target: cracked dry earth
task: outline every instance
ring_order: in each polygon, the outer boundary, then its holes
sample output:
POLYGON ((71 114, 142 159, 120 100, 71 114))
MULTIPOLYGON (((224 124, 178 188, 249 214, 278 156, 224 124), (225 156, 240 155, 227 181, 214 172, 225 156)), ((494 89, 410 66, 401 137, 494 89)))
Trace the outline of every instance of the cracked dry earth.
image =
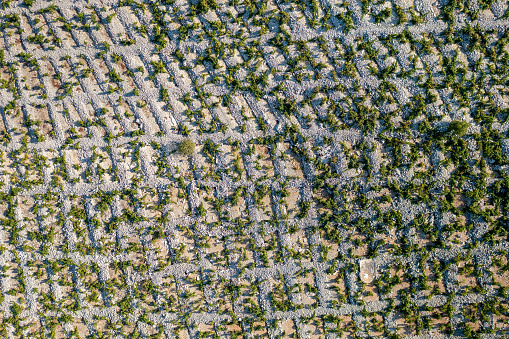
POLYGON ((362 0, 260 1, 248 0, 0 1, 0 338, 340 338, 344 337, 425 338, 502 338, 508 334, 509 232, 509 6, 506 0, 362 0), (196 146, 190 156, 177 151, 184 139, 196 146))

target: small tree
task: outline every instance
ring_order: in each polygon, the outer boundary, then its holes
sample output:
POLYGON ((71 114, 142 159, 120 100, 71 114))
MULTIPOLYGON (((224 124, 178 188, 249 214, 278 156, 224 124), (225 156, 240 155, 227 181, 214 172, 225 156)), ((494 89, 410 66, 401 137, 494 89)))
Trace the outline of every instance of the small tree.
POLYGON ((193 154, 195 150, 195 145, 194 141, 188 138, 184 140, 177 146, 177 149, 180 154, 189 156, 193 154))
POLYGON ((454 133, 458 136, 460 137, 464 135, 467 131, 470 124, 468 122, 459 120, 455 120, 451 122, 449 126, 449 131, 453 132, 454 133))

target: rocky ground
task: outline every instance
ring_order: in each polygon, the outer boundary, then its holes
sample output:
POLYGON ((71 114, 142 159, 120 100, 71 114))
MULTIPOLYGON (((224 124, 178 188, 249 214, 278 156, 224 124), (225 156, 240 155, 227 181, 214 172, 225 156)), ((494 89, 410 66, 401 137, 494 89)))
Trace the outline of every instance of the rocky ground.
POLYGON ((259 1, 249 0, 1 1, 0 12, 0 308, 0 338, 337 338, 344 337, 431 338, 503 338, 509 332, 509 135, 509 3, 503 0, 433 1, 415 0, 325 0, 259 1), (181 144, 185 140, 192 145, 187 155, 181 144))

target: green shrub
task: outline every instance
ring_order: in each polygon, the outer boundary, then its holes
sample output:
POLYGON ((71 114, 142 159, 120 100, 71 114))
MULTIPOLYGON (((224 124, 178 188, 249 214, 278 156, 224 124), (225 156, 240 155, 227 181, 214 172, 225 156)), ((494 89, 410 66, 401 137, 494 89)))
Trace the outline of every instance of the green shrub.
POLYGON ((188 138, 188 139, 183 140, 178 146, 177 149, 180 154, 189 156, 193 154, 195 150, 195 145, 194 141, 188 138))
POLYGON ((34 1, 35 0, 23 0, 23 4, 29 8, 33 5, 34 1))
POLYGON ((449 131, 450 131, 461 137, 462 136, 466 133, 468 128, 470 124, 468 122, 459 120, 455 120, 451 122, 449 126, 449 131))

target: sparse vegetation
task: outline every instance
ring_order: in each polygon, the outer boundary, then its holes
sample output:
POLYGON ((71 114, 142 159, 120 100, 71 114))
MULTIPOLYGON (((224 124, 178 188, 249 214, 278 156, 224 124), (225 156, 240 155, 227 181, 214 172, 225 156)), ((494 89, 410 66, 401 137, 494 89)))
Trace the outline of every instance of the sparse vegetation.
POLYGON ((334 1, 308 1, 126 0, 103 2, 4 1, 0 7, 0 98, 0 210, 1 338, 229 338, 428 337, 505 338, 509 333, 509 265, 508 246, 509 190, 508 27, 509 10, 505 1, 479 0, 474 2, 334 1))

